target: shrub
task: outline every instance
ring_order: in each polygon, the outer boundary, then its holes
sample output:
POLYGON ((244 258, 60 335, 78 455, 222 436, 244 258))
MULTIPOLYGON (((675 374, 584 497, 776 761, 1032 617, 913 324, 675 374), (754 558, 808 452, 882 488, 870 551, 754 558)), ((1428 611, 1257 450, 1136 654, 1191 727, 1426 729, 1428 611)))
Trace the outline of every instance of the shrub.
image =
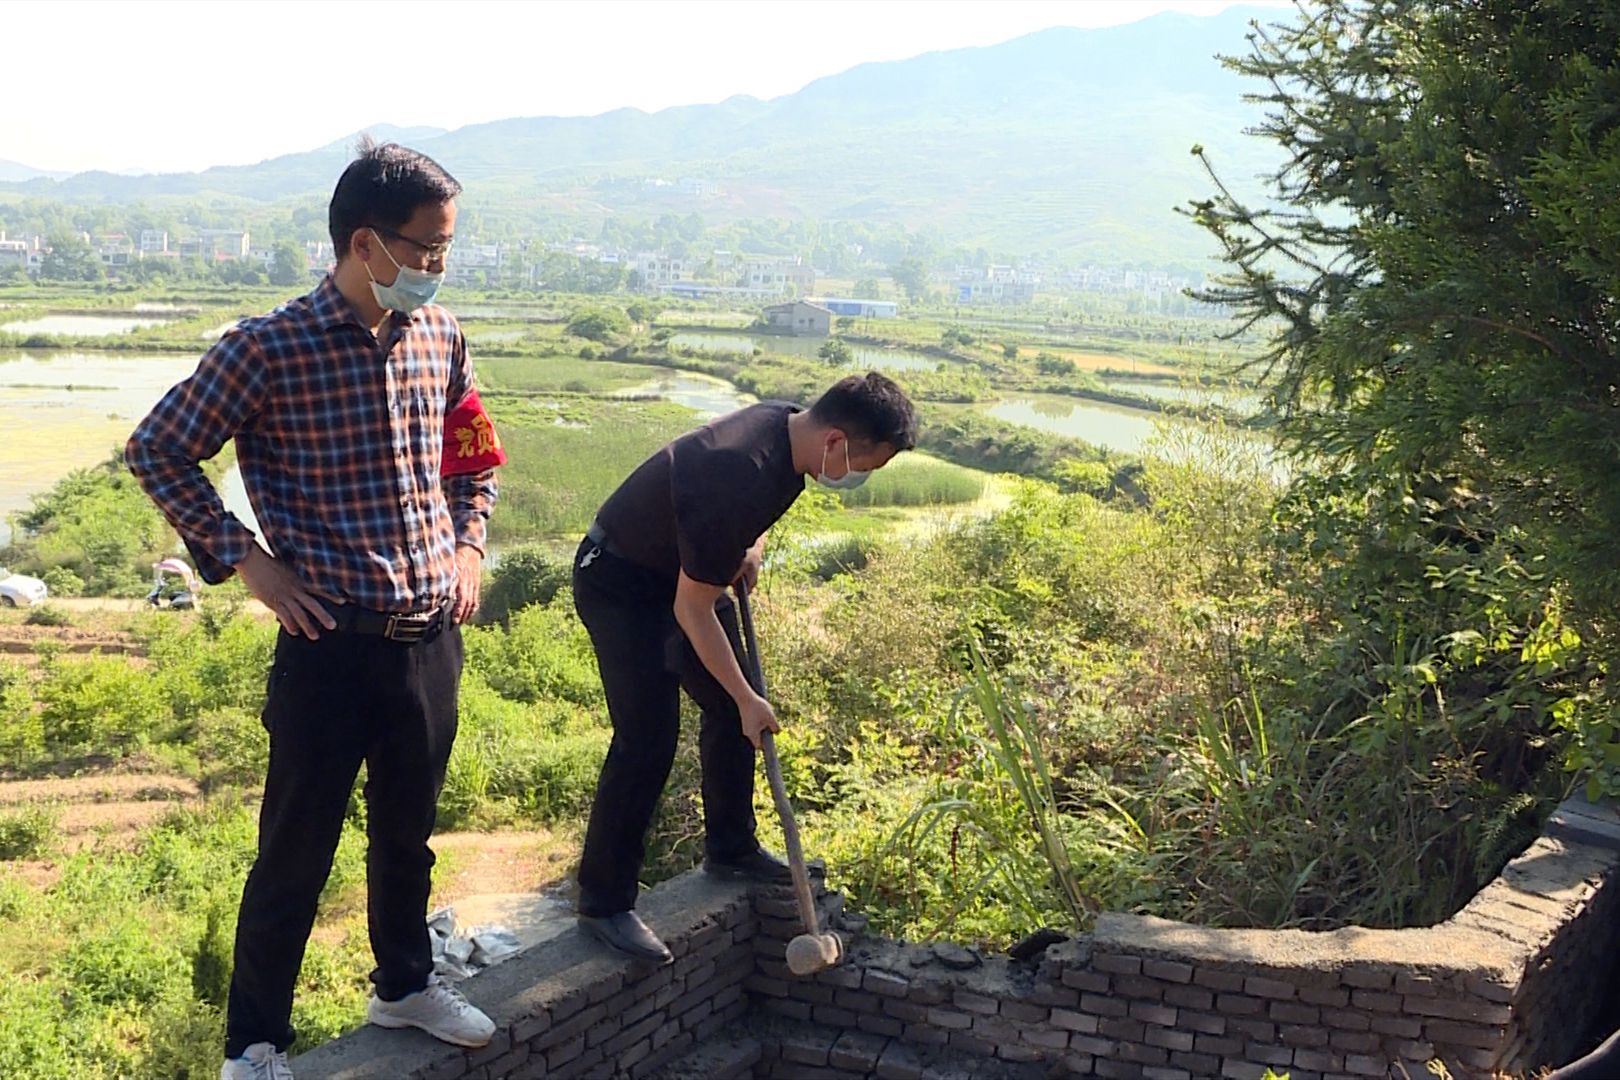
POLYGON ((26 670, 15 663, 0 661, 0 760, 12 766, 26 766, 37 760, 45 753, 46 746, 42 717, 33 707, 34 699, 33 689, 26 670))
POLYGON ((568 334, 604 344, 611 343, 616 336, 626 333, 630 329, 629 321, 621 310, 609 308, 585 310, 574 316, 565 326, 568 334))
POLYGON ((601 700, 600 681, 588 636, 572 609, 559 601, 548 605, 530 605, 513 616, 508 630, 470 628, 465 634, 467 669, 478 672, 492 689, 511 701, 530 702, 551 699, 579 704, 598 704, 601 700))
POLYGON ((0 813, 0 860, 39 858, 48 851, 55 834, 57 815, 54 811, 40 807, 28 807, 23 809, 0 813))
POLYGON ((238 785, 251 785, 264 782, 268 762, 269 736, 258 715, 239 708, 224 707, 208 710, 197 717, 194 732, 194 742, 205 788, 238 785))
POLYGON ((84 591, 84 582, 77 573, 65 566, 51 566, 40 575, 47 588, 49 595, 60 597, 74 597, 82 595, 84 591))
POLYGON ((45 674, 36 691, 41 710, 44 740, 47 748, 60 753, 121 755, 168 733, 172 720, 159 683, 144 672, 135 670, 123 657, 96 656, 75 660, 51 659, 42 664, 45 674))
POLYGON ((50 627, 63 627, 71 625, 71 618, 66 610, 58 606, 47 602, 30 608, 24 618, 24 623, 28 625, 50 627))
POLYGON ((818 349, 817 356, 830 365, 840 366, 849 364, 853 358, 853 353, 847 343, 835 338, 831 338, 818 349))
POLYGON ((503 551, 499 561, 491 571, 481 595, 479 621, 507 623, 513 613, 532 604, 549 604, 569 582, 571 571, 570 564, 552 557, 542 545, 524 544, 503 551))
POLYGON ((62 971, 78 993, 100 1005, 152 1005, 174 987, 184 985, 185 965, 181 950, 164 927, 156 927, 135 914, 127 914, 83 927, 62 956, 62 971))

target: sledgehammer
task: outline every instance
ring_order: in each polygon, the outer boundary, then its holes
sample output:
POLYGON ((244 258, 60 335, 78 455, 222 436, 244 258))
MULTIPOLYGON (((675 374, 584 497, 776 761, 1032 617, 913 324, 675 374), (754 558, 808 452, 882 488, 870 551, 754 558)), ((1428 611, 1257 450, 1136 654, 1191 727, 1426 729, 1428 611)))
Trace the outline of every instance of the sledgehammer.
MULTIPOLYGON (((843 942, 836 934, 820 932, 814 903, 795 819, 783 780, 772 731, 761 733, 761 744, 769 782, 782 825, 796 899, 805 933, 794 937, 787 945, 785 958, 790 971, 799 976, 807 976, 841 963, 843 956, 843 942)), ((765 698, 766 688, 750 607, 747 584, 739 579, 735 587, 747 654, 747 674, 756 692, 765 698)))

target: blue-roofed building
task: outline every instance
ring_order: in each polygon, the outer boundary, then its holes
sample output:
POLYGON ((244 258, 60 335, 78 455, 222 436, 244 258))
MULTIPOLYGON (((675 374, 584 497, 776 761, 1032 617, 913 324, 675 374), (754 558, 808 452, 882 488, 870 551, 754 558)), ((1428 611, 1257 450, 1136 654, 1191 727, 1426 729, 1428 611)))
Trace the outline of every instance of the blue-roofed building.
POLYGON ((812 301, 831 311, 834 315, 873 318, 892 318, 897 316, 897 302, 852 298, 822 298, 812 301))

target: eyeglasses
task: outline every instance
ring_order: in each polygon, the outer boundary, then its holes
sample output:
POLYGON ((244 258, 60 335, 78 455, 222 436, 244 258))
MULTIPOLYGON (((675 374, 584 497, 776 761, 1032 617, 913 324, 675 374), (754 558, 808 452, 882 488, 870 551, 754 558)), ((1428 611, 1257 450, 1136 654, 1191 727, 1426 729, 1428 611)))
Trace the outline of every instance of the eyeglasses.
POLYGON ((421 253, 422 257, 429 263, 444 263, 451 251, 454 241, 450 240, 437 244, 425 244, 386 227, 373 225, 369 227, 379 234, 404 243, 421 253))

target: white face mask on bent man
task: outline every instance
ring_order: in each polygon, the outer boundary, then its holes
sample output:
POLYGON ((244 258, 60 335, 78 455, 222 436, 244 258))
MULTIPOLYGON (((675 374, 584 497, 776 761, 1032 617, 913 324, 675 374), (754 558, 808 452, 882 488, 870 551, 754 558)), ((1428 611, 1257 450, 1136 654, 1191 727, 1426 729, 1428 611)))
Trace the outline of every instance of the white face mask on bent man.
POLYGON ((394 283, 388 286, 380 285, 371 273, 369 265, 365 266, 376 302, 383 308, 406 314, 433 301, 446 276, 443 271, 435 274, 409 267, 401 266, 393 257, 374 228, 371 233, 383 253, 396 268, 398 272, 394 283))
POLYGON ((850 464, 848 438, 843 442, 846 467, 846 472, 836 479, 828 477, 826 473, 826 459, 831 447, 824 448, 823 462, 820 469, 815 476, 816 481, 823 486, 835 490, 852 490, 864 484, 870 475, 870 470, 854 470, 850 464))

